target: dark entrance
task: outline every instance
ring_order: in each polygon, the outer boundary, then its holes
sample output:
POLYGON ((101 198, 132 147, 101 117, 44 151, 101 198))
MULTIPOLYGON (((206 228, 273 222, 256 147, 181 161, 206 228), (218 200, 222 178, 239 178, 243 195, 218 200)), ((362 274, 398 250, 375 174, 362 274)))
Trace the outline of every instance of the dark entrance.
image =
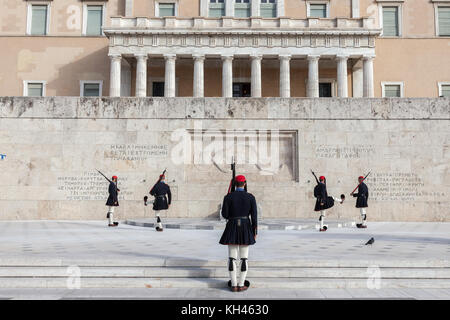
POLYGON ((237 82, 239 83, 233 83, 233 97, 250 97, 251 95, 251 84, 249 83, 237 82))
POLYGON ((330 83, 319 83, 319 97, 332 97, 332 84, 330 83))
POLYGON ((152 96, 155 97, 163 97, 164 95, 164 82, 153 82, 152 85, 152 96))

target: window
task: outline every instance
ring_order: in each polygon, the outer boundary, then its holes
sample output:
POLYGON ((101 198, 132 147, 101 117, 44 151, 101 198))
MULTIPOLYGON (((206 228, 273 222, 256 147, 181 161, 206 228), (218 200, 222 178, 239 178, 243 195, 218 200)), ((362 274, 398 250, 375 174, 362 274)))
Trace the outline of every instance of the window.
POLYGON ((80 96, 85 97, 97 97, 102 96, 102 81, 80 81, 80 96))
POLYGON ((175 3, 160 3, 158 4, 159 10, 159 17, 171 17, 176 16, 175 5, 175 3))
POLYGON ((439 83, 439 97, 450 97, 450 82, 445 82, 447 83, 439 83))
POLYGON ((399 7, 382 7, 382 17, 383 21, 382 24, 383 32, 383 36, 399 36, 399 7))
POLYGON ((323 82, 319 83, 319 97, 332 97, 332 83, 330 82, 323 82))
POLYGON ((307 17, 310 18, 328 18, 329 16, 329 5, 328 1, 311 1, 306 3, 307 5, 307 17))
POLYGON ((85 35, 92 36, 97 36, 102 35, 103 15, 103 6, 99 5, 86 5, 85 9, 86 15, 85 13, 86 20, 85 31, 85 35))
POLYGON ((388 97, 386 98, 393 97, 403 97, 403 83, 401 82, 391 83, 393 82, 382 82, 382 97, 388 97))
POLYGON ((209 7, 209 12, 208 16, 211 17, 220 17, 225 16, 225 5, 224 0, 210 0, 209 7))
POLYGON ((31 35, 44 35, 48 34, 49 9, 49 5, 30 5, 28 10, 28 22, 27 33, 31 35))
POLYGON ((438 33, 437 31, 438 36, 450 36, 450 7, 437 7, 437 23, 438 33))
POLYGON ((37 97, 41 97, 45 96, 45 82, 43 81, 24 81, 24 86, 23 95, 26 96, 37 97))
POLYGON ((277 16, 277 7, 276 0, 261 0, 260 9, 260 13, 261 17, 266 18, 273 18, 277 16))
POLYGON ((326 18, 327 16, 327 5, 325 4, 315 4, 311 3, 310 6, 309 17, 318 18, 326 18))
POLYGON ((250 0, 235 0, 235 9, 234 16, 237 18, 243 18, 250 17, 251 13, 251 11, 250 0))

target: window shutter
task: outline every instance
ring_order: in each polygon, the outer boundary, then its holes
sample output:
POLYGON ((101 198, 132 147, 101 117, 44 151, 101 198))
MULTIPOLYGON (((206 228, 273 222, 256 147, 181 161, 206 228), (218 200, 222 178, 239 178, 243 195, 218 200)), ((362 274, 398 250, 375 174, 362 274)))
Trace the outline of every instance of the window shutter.
POLYGON ((86 34, 89 35, 101 35, 102 19, 102 15, 103 7, 101 6, 88 6, 87 9, 87 14, 88 16, 87 21, 87 25, 86 34))
POLYGON ((100 96, 100 85, 97 83, 85 83, 84 86, 84 91, 83 95, 86 97, 93 96, 100 96))
POLYGON ((159 16, 162 17, 171 16, 175 16, 175 4, 173 3, 159 3, 159 16))
POLYGON ((438 16, 439 32, 439 36, 450 36, 450 7, 438 7, 438 16))
POLYGON ((39 97, 43 96, 43 84, 41 83, 28 83, 28 96, 34 96, 39 97))
POLYGON ((385 97, 401 97, 401 89, 400 85, 385 85, 385 97))
POLYGON ((251 10, 250 3, 240 3, 236 2, 235 5, 235 11, 234 16, 237 18, 243 18, 250 17, 251 13, 251 10))
POLYGON ((383 35, 386 36, 398 36, 399 34, 398 21, 398 7, 383 7, 383 35))
POLYGON ((327 16, 327 9, 326 4, 310 4, 310 17, 319 18, 326 18, 327 16))
POLYGON ((450 85, 442 85, 441 88, 441 95, 445 97, 450 97, 450 85))
POLYGON ((277 12, 276 3, 262 3, 261 1, 260 9, 260 13, 261 17, 266 18, 274 18, 277 16, 277 12))
POLYGON ((45 35, 46 33, 47 19, 47 6, 45 5, 32 5, 32 15, 31 30, 31 34, 34 35, 45 35))
POLYGON ((216 17, 214 18, 225 16, 225 5, 222 1, 221 3, 210 3, 209 6, 209 17, 216 17))

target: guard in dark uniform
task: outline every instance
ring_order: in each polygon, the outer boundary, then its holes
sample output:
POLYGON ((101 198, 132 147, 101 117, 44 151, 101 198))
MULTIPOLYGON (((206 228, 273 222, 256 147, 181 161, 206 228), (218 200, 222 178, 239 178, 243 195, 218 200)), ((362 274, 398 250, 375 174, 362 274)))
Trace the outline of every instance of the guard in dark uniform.
POLYGON ((359 208, 360 210, 361 219, 361 223, 357 224, 358 229, 359 228, 367 228, 366 221, 366 208, 368 207, 368 203, 367 203, 369 195, 368 189, 367 185, 362 181, 364 181, 364 177, 359 175, 358 180, 359 184, 357 193, 351 193, 351 196, 356 197, 356 208, 359 208))
POLYGON ((160 216, 160 211, 168 209, 171 203, 171 193, 170 188, 165 182, 165 175, 160 175, 158 182, 156 183, 150 191, 150 195, 155 197, 153 204, 153 209, 157 218, 156 229, 158 231, 163 231, 163 228, 160 216))
POLYGON ((314 196, 317 198, 314 211, 320 212, 319 222, 320 220, 320 227, 319 231, 326 231, 328 228, 328 226, 324 224, 325 215, 325 211, 330 208, 334 206, 334 202, 336 201, 342 204, 345 199, 345 195, 341 195, 341 199, 328 196, 327 192, 326 183, 326 179, 323 175, 319 177, 319 182, 314 189, 314 196))
POLYGON ((113 216, 114 212, 114 207, 118 207, 119 206, 118 197, 118 192, 121 190, 117 188, 117 180, 118 180, 117 176, 113 176, 108 189, 109 195, 108 200, 107 198, 106 206, 108 206, 108 209, 107 218, 109 222, 108 226, 110 227, 114 227, 118 225, 118 222, 114 222, 113 216))
POLYGON ((231 280, 231 292, 246 291, 250 285, 246 278, 248 270, 248 256, 249 246, 256 243, 255 239, 257 234, 257 207, 255 198, 252 194, 245 191, 246 179, 242 174, 235 177, 236 185, 236 190, 228 194, 224 197, 222 208, 222 216, 228 220, 224 231, 219 243, 223 245, 228 245, 229 260, 228 267, 231 280), (241 261, 240 266, 240 277, 238 282, 237 278, 237 264, 238 254, 241 261))

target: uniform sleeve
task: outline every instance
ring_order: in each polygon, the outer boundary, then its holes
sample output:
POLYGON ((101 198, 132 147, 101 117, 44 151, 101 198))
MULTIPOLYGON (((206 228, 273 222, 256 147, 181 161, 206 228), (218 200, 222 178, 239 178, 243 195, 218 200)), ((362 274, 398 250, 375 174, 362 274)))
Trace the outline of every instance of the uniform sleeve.
POLYGON ((257 233, 257 206, 255 198, 252 195, 251 204, 251 209, 250 213, 251 217, 252 225, 254 232, 255 236, 257 233))
POLYGON ((113 203, 117 202, 118 200, 117 188, 115 184, 114 183, 110 183, 109 188, 109 190, 108 190, 111 197, 112 197, 113 203))
POLYGON ((229 215, 229 206, 227 196, 225 196, 223 202, 221 212, 223 218, 228 219, 229 215))
POLYGON ((167 186, 168 190, 167 188, 168 202, 169 206, 171 203, 172 196, 171 195, 171 191, 169 186, 167 186))

